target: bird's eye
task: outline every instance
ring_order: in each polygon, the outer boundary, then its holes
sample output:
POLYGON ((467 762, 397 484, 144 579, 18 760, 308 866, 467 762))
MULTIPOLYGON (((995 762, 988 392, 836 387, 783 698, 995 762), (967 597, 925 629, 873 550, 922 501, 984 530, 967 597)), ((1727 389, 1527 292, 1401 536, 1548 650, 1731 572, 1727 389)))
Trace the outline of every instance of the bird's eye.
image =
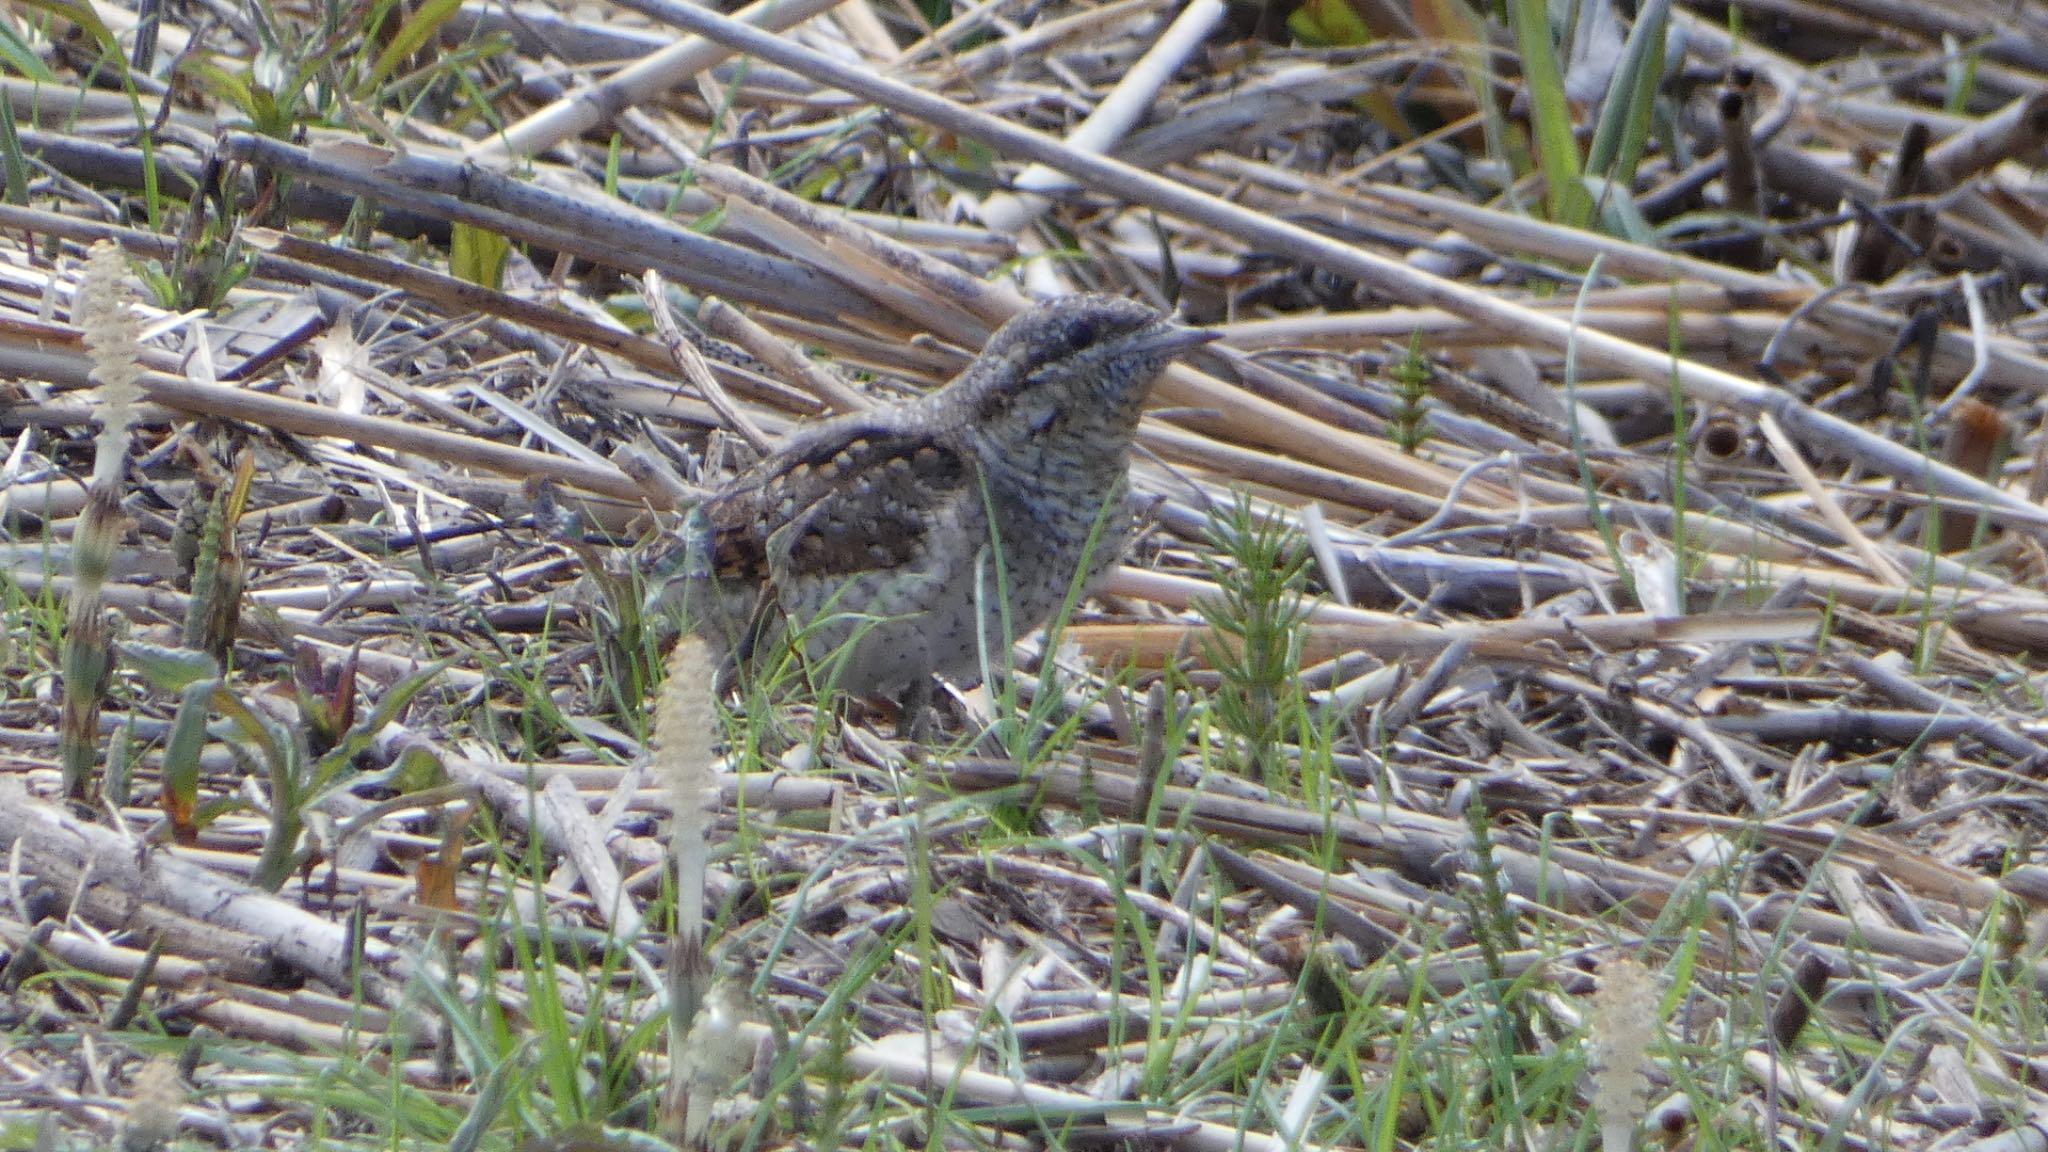
POLYGON ((1097 325, 1090 319, 1074 319, 1068 324, 1065 336, 1065 343, 1070 350, 1077 352, 1090 346, 1098 339, 1097 325))

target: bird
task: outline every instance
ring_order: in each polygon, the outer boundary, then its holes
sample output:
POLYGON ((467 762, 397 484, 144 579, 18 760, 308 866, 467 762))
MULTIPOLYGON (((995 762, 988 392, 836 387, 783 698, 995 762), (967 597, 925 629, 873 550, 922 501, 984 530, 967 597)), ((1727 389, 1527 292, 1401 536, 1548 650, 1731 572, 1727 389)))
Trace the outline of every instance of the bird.
POLYGON ((1127 475, 1137 422, 1152 383, 1175 357, 1219 334, 1180 324, 1149 306, 1107 294, 1076 294, 1043 301, 1000 326, 977 357, 945 386, 917 398, 806 424, 690 510, 655 583, 650 607, 681 612, 729 668, 748 665, 780 637, 793 637, 820 681, 854 697, 890 697, 901 703, 900 731, 922 717, 934 676, 978 681, 983 660, 1047 621, 1079 583, 1084 591, 1122 559, 1133 535, 1127 475))

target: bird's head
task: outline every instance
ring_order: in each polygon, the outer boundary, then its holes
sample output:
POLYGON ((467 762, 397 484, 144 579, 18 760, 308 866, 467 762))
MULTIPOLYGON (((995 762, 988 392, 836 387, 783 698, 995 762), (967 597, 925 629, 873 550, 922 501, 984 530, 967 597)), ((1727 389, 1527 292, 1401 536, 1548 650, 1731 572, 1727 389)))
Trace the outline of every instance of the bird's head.
POLYGON ((1090 294, 1062 297, 1038 305, 1005 323, 991 338, 981 356, 946 390, 949 402, 962 405, 972 428, 989 444, 1025 444, 1050 436, 1080 435, 1100 447, 1099 433, 1118 441, 1110 446, 1120 459, 1151 383, 1179 353, 1216 338, 1216 333, 1179 325, 1150 307, 1115 296, 1090 294))

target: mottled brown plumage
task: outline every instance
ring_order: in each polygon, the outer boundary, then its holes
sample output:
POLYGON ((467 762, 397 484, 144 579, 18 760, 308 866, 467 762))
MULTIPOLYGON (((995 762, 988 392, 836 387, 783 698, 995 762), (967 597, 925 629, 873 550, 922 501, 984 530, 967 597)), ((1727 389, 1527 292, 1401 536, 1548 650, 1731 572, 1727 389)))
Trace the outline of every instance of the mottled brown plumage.
POLYGON ((774 452, 706 499, 688 518, 682 535, 683 564, 662 589, 664 602, 680 599, 691 625, 743 662, 773 634, 794 625, 807 655, 839 688, 859 695, 896 694, 919 689, 934 675, 976 674, 983 636, 998 659, 1007 636, 1020 636, 1043 623, 1065 598, 1085 563, 1091 580, 1120 560, 1128 543, 1127 470, 1135 426, 1149 385, 1175 355, 1212 335, 1174 325, 1150 308, 1114 297, 1086 295, 1048 301, 1004 325, 972 364, 946 387, 916 400, 803 426, 774 452))

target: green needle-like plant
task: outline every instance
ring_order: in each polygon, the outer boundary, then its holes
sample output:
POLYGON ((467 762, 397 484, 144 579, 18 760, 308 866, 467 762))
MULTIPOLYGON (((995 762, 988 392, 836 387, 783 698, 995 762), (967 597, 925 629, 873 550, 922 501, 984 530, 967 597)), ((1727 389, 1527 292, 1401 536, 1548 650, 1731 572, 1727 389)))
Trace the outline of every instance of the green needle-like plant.
POLYGON ((1303 593, 1312 556, 1299 534, 1275 515, 1255 512, 1248 497, 1240 495, 1232 508, 1213 513, 1209 531, 1223 558, 1207 561, 1221 595, 1198 605, 1213 631, 1206 653, 1222 679, 1211 708, 1216 721, 1239 744, 1238 769, 1276 786, 1283 784, 1290 740, 1306 722, 1304 697, 1299 684, 1301 661, 1300 630, 1308 612, 1303 593))
POLYGON ((1433 373, 1430 363, 1421 350, 1420 331, 1413 334, 1405 355, 1388 373, 1393 389, 1396 405, 1389 419, 1388 435, 1406 454, 1413 455, 1429 440, 1434 431, 1428 420, 1427 405, 1433 373))

